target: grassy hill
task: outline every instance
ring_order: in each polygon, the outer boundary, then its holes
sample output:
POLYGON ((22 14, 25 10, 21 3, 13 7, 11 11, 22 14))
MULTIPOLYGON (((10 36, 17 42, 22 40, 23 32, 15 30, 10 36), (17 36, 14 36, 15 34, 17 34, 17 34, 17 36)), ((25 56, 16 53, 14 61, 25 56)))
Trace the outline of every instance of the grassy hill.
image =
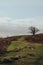
MULTIPOLYGON (((12 41, 8 44, 7 42, 5 46, 6 46, 6 52, 4 54, 0 55, 0 65, 43 65, 43 45, 42 42, 40 41, 40 39, 42 40, 43 37, 41 37, 42 35, 37 35, 33 37, 33 36, 29 36, 27 35, 26 36, 24 35, 24 36, 9 37, 9 38, 6 38, 4 39, 4 42, 6 39, 7 41, 12 41), (37 39, 38 39, 38 40, 37 39), (40 42, 39 41, 40 41, 40 42), (7 46, 6 45, 7 45, 7 46)), ((4 45, 4 44, 3 44, 4 45)))

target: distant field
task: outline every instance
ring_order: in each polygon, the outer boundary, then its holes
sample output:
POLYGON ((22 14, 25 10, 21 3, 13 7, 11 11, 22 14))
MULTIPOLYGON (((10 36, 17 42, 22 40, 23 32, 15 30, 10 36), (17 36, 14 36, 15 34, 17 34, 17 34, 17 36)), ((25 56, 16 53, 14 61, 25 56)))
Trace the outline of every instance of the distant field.
POLYGON ((0 61, 2 61, 6 59, 11 60, 12 62, 9 63, 5 62, 7 63, 3 62, 5 63, 0 63, 0 65, 43 65, 43 44, 35 43, 29 42, 24 39, 24 37, 19 38, 16 42, 16 40, 11 42, 11 44, 7 46, 7 49, 8 53, 6 53, 2 56, 0 56, 0 61), (14 59, 16 57, 19 59, 14 59), (14 60, 12 61, 12 57, 14 60))

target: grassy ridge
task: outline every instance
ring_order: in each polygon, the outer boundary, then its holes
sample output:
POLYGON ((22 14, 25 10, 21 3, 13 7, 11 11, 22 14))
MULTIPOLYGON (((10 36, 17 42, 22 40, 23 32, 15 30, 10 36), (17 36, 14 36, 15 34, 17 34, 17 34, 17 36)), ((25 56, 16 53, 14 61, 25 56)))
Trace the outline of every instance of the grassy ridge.
POLYGON ((12 41, 12 43, 7 47, 7 51, 12 51, 8 53, 1 57, 0 58, 2 60, 6 58, 7 59, 11 59, 13 57, 14 58, 16 56, 20 56, 22 58, 16 61, 15 59, 13 62, 14 63, 9 64, 11 63, 5 64, 7 63, 1 64, 0 65, 43 65, 43 61, 42 57, 43 57, 43 44, 36 43, 32 43, 28 42, 23 38, 25 37, 22 37, 20 38, 16 41, 12 41), (13 51, 17 49, 18 51, 16 52, 17 51, 13 51), (18 50, 19 48, 20 50, 18 50), (42 59, 41 61, 40 59, 41 59, 42 59))

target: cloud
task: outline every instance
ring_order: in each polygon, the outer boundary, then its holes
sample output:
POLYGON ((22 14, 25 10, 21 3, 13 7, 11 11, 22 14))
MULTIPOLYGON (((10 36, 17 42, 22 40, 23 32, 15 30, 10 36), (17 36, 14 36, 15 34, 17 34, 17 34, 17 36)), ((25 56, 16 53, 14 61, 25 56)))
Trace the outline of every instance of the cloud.
POLYGON ((0 20, 0 37, 4 37, 8 36, 17 35, 30 34, 28 33, 28 29, 30 26, 34 26, 40 29, 40 32, 43 32, 42 28, 43 30, 43 17, 37 17, 33 18, 21 19, 13 19, 6 17, 1 17, 0 20))

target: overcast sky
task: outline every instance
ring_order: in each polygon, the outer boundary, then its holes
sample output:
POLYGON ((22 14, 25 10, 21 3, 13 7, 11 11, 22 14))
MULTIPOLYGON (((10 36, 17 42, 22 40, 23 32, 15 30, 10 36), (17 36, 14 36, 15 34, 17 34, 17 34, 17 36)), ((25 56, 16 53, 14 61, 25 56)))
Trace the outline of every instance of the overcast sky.
POLYGON ((0 0, 0 17, 10 17, 15 19, 20 18, 26 18, 39 16, 43 16, 43 0, 0 0))
POLYGON ((11 35, 18 34, 26 34, 28 32, 27 29, 29 26, 35 26, 39 28, 39 29, 43 31, 43 0, 0 0, 0 36, 4 36, 8 35, 6 36, 13 34, 11 35), (26 29, 26 27, 27 27, 27 28, 26 29))

